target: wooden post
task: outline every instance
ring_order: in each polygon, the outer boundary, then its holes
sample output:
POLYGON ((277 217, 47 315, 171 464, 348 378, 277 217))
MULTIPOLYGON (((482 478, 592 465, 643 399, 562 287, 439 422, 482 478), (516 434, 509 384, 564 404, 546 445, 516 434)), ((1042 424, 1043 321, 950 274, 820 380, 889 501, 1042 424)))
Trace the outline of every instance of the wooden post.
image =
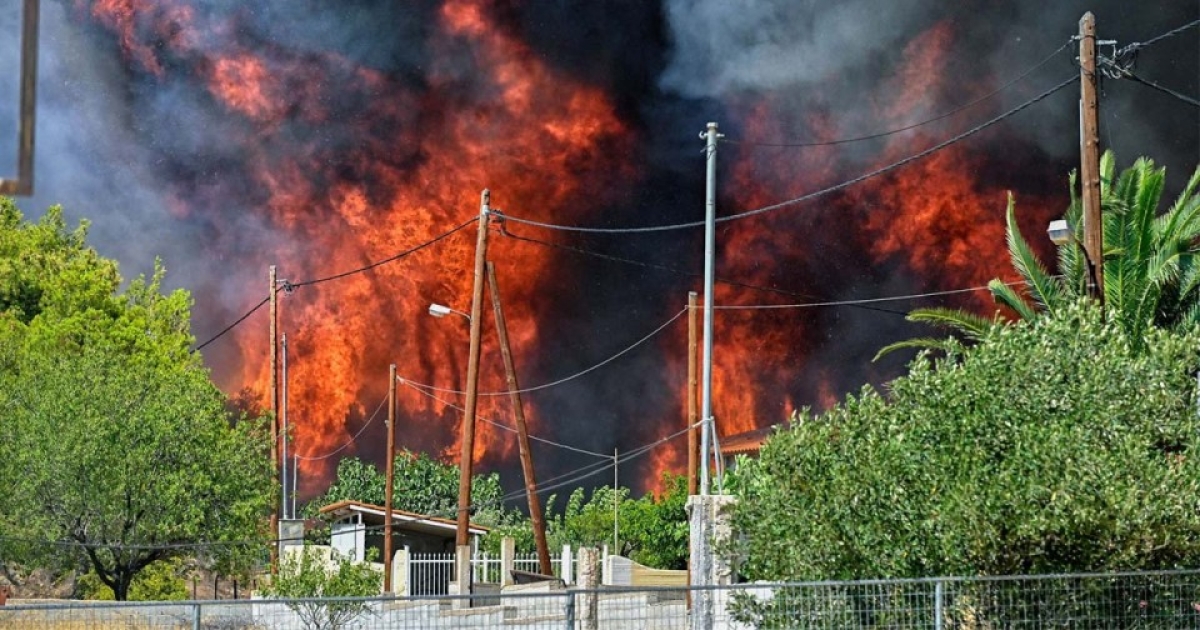
POLYGON ((1103 233, 1099 163, 1099 150, 1095 20, 1092 12, 1086 12, 1079 22, 1079 55, 1081 78, 1080 125, 1081 170, 1084 244, 1090 275, 1089 292, 1103 304, 1104 300, 1103 255, 1103 233))
POLYGON ((0 178, 0 195, 17 195, 28 196, 33 194, 34 149, 35 131, 38 41, 40 0, 24 0, 22 11, 22 24, 20 60, 18 129, 17 176, 14 180, 0 178))
POLYGON ((698 383, 697 365, 698 325, 697 293, 692 291, 688 293, 688 373, 686 393, 688 438, 688 495, 697 495, 698 486, 697 471, 699 463, 699 436, 696 424, 698 420, 697 395, 698 383))
MULTIPOLYGON (((279 409, 278 336, 277 268, 272 264, 269 268, 269 330, 270 340, 269 344, 270 360, 270 404, 271 422, 270 431, 271 443, 270 454, 272 465, 271 481, 273 485, 277 480, 277 472, 279 468, 279 424, 279 409)), ((278 523, 279 509, 273 505, 270 516, 270 527, 273 537, 278 537, 278 523)), ((279 541, 271 549, 271 569, 273 574, 277 569, 279 541)))
POLYGON ((393 362, 389 369, 387 438, 386 453, 385 511, 384 520, 384 593, 392 593, 393 531, 393 509, 396 403, 397 366, 393 362))
POLYGON ((471 594, 469 531, 469 519, 471 503, 471 485, 473 462, 473 449, 478 386, 478 374, 481 340, 482 304, 490 208, 490 190, 484 189, 482 193, 474 271, 466 397, 462 425, 460 471, 456 537, 456 577, 459 595, 471 594))
POLYGON ((486 263, 487 276, 494 312, 498 335, 518 436, 519 452, 525 483, 528 505, 533 528, 540 573, 552 576, 552 567, 546 536, 544 519, 537 491, 536 477, 532 461, 526 422, 511 350, 494 265, 490 262, 486 263))

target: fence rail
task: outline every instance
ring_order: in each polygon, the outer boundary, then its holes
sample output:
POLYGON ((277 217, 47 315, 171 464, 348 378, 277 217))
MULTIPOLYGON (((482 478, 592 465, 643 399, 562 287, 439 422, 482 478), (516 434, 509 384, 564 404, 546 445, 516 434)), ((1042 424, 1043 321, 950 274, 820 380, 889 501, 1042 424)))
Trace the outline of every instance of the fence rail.
POLYGON ((544 585, 542 592, 514 589, 486 596, 431 596, 273 600, 233 600, 159 603, 29 602, 14 600, 0 608, 0 628, 67 628, 84 630, 118 628, 292 629, 334 627, 345 630, 491 628, 516 629, 618 630, 638 628, 748 630, 753 628, 982 630, 1052 628, 1128 628, 1173 630, 1200 627, 1200 570, 1126 573, 769 584, 749 584, 704 588, 650 588, 560 589, 544 585))

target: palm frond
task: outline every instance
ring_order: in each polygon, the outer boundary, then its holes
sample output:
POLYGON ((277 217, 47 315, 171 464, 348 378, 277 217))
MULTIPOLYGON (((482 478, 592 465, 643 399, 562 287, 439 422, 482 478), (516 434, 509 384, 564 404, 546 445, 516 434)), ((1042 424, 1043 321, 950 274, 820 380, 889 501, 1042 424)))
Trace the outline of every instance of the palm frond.
POLYGON ((939 350, 948 354, 960 348, 960 344, 949 338, 916 338, 897 342, 888 345, 880 349, 871 361, 874 362, 893 352, 904 349, 931 350, 939 350))
POLYGON ((973 340, 980 340, 992 326, 994 321, 963 310, 938 307, 913 310, 907 317, 909 321, 929 324, 954 330, 973 340))
POLYGON ((1013 195, 1009 193, 1006 213, 1008 246, 1013 266, 1028 284, 1032 298, 1043 306, 1048 313, 1052 314, 1062 304, 1064 297, 1060 283, 1047 272, 1021 233, 1015 217, 1015 203, 1013 195))
POLYGON ((988 283, 989 289, 993 295, 994 299, 999 303, 1009 307, 1017 313, 1021 319, 1030 320, 1034 319, 1038 316, 1038 312, 1034 308, 1025 298, 1018 293, 1010 286, 999 280, 995 279, 988 283))

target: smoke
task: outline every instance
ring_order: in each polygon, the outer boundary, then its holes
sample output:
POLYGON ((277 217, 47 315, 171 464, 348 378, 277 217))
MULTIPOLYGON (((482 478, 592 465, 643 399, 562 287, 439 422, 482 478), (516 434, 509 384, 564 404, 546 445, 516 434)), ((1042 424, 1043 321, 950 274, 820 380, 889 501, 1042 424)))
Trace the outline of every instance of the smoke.
MULTIPOLYGON (((511 214, 572 223, 643 225, 697 220, 702 215, 704 158, 696 134, 713 119, 732 140, 784 142, 862 135, 922 120, 996 89, 1067 41, 1084 9, 1096 10, 1102 39, 1141 40, 1198 17, 1196 3, 1046 2, 693 1, 633 2, 618 11, 596 2, 343 1, 140 0, 127 2, 134 16, 120 26, 93 13, 98 0, 42 0, 36 196, 20 203, 32 217, 53 202, 94 221, 92 242, 134 276, 162 255, 172 283, 194 292, 196 334, 204 339, 263 297, 267 263, 289 261, 289 280, 339 271, 385 256, 466 218, 484 185, 511 214), (446 30, 446 7, 462 13, 459 28, 446 30)), ((718 275, 783 292, 723 287, 717 299, 730 304, 846 299, 959 287, 1007 273, 1004 256, 982 248, 1001 226, 1004 191, 1016 190, 1030 234, 1061 208, 1078 145, 1075 93, 1069 89, 957 147, 934 170, 918 164, 843 194, 721 229, 718 275)), ((450 322, 431 322, 422 313, 429 300, 464 306, 472 239, 462 235, 408 269, 386 268, 363 286, 332 285, 286 298, 296 368, 337 392, 337 404, 306 411, 308 420, 327 422, 329 443, 340 443, 370 417, 384 389, 376 380, 397 357, 441 386, 461 387, 466 336, 450 322)), ((493 245, 523 384, 541 384, 596 364, 675 314, 699 283, 696 277, 582 256, 498 237, 493 245)), ((790 407, 816 405, 900 373, 901 359, 868 363, 879 346, 930 331, 904 323, 902 313, 930 302, 718 315, 718 413, 728 431, 780 422, 790 407)), ((685 326, 682 320, 646 346, 580 379, 525 397, 538 434, 600 452, 643 444, 681 427, 685 326)), ((980 106, 914 132, 836 148, 797 150, 721 145, 721 213, 775 203, 905 156, 1020 103, 1077 71, 1066 52, 1022 82, 980 106)), ((1169 165, 1175 187, 1197 160, 1195 109, 1126 81, 1104 83, 1102 139, 1125 162, 1146 153, 1169 165)), ((699 232, 588 238, 508 226, 515 233, 687 271, 701 269, 699 232)), ((1188 94, 1199 94, 1196 28, 1141 54, 1138 72, 1188 94)), ((217 379, 229 390, 258 382, 263 350, 259 330, 226 338, 204 351, 217 379)), ((406 404, 405 444, 434 451, 449 445, 458 413, 414 395, 406 404)), ((16 99, 0 97, 0 173, 11 165, 16 99)), ((537 445, 545 477, 579 466, 577 457, 537 445)), ((19 13, 11 2, 0 8, 0 32, 18 33, 19 13)), ((485 357, 485 390, 502 386, 495 355, 485 357)), ((11 40, 0 43, 0 68, 16 68, 18 48, 11 40)), ((968 296, 935 302, 987 310, 988 300, 968 296)), ((355 452, 379 459, 380 427, 355 452)), ((516 463, 489 452, 489 462, 517 481, 516 463)), ((0 95, 15 94, 15 75, 0 71, 0 95)), ((486 409, 504 420, 506 400, 486 409)))
POLYGON ((669 65, 661 78, 661 85, 689 97, 722 97, 741 90, 769 90, 807 86, 827 81, 848 70, 857 70, 862 64, 873 64, 905 43, 913 25, 920 22, 925 9, 913 9, 913 3, 882 3, 860 0, 831 3, 819 0, 787 1, 666 0, 672 45, 669 65))

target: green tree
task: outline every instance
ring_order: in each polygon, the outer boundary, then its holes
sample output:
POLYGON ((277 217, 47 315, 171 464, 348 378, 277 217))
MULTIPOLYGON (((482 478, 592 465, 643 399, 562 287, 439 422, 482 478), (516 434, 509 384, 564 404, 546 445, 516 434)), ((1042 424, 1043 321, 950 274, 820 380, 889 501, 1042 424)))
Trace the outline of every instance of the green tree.
POLYGON ((161 265, 150 279, 137 278, 122 293, 116 265, 86 246, 86 225, 69 232, 57 207, 36 223, 25 222, 11 201, 0 199, 0 400, 0 476, 8 486, 0 496, 0 557, 31 566, 89 567, 123 601, 138 573, 153 563, 193 552, 194 543, 214 543, 210 550, 217 565, 231 568, 260 550, 236 541, 266 538, 262 516, 272 496, 266 436, 257 422, 230 422, 223 395, 214 387, 199 357, 190 352, 190 297, 182 290, 163 295, 161 265))
POLYGON ((747 461, 737 478, 736 528, 743 536, 733 549, 742 557, 742 572, 749 579, 807 580, 946 575, 988 575, 1188 567, 1200 562, 1200 430, 1195 403, 1200 333, 1147 328, 1137 344, 1116 317, 1108 319, 1089 301, 1063 305, 1057 316, 990 326, 973 348, 949 341, 949 356, 933 361, 923 354, 910 364, 910 374, 892 381, 888 397, 869 387, 820 416, 804 412, 766 441, 759 461, 747 461))
MULTIPOLYGON (((1143 157, 1115 178, 1115 161, 1111 152, 1105 152, 1101 162, 1101 194, 1103 217, 1103 262, 1105 303, 1134 344, 1140 346, 1142 333, 1151 325, 1185 331, 1200 321, 1200 168, 1195 172, 1173 204, 1163 214, 1158 214, 1166 173, 1151 160, 1143 157)), ((1036 256, 1017 226, 1013 199, 1010 194, 1007 211, 1007 240, 1012 265, 1023 281, 1026 294, 997 279, 988 285, 997 304, 1008 307, 1020 320, 1055 314, 1087 295, 1089 273, 1081 245, 1077 240, 1058 246, 1058 271, 1052 275, 1036 256)), ((935 308, 914 310, 908 319, 947 327, 975 341, 984 335, 993 321, 963 310, 935 308)), ((1065 217, 1077 236, 1082 233, 1082 203, 1076 195, 1076 179, 1073 173, 1069 179, 1072 198, 1065 217)), ((899 342, 881 349, 879 356, 900 348, 945 348, 943 339, 923 338, 899 342)))
MULTIPOLYGON (((357 562, 349 558, 330 557, 317 548, 306 544, 300 551, 287 554, 280 562, 279 571, 264 590, 266 596, 288 600, 311 598, 360 598, 380 595, 383 575, 368 562, 357 562)), ((311 630, 337 630, 346 626, 356 618, 370 610, 367 601, 350 599, 338 601, 287 601, 286 605, 299 616, 305 627, 311 630)))
MULTIPOLYGON (((459 467, 431 457, 424 453, 414 453, 406 449, 396 454, 394 462, 393 506, 397 509, 428 515, 454 516, 457 512, 459 467)), ((333 482, 326 492, 309 503, 305 509, 306 514, 314 517, 320 507, 342 500, 353 500, 376 505, 385 504, 386 474, 375 466, 356 457, 349 457, 340 461, 333 482)), ((473 518, 485 525, 497 521, 502 510, 501 500, 503 493, 498 473, 475 475, 472 479, 473 518)))
MULTIPOLYGON (((633 500, 627 487, 619 487, 615 492, 611 486, 598 486, 590 494, 583 488, 576 489, 569 497, 562 512, 554 513, 555 497, 551 497, 546 504, 548 544, 553 548, 570 545, 574 548, 612 546, 614 530, 614 499, 618 502, 619 549, 612 551, 653 568, 672 569, 686 568, 688 559, 688 522, 685 507, 687 498, 686 477, 664 473, 663 490, 660 495, 648 494, 633 500)), ((509 522, 493 531, 484 542, 489 551, 498 550, 500 537, 510 536, 515 539, 519 552, 533 552, 534 546, 531 524, 527 517, 516 522, 509 522)))
MULTIPOLYGON (((133 601, 175 601, 189 599, 189 594, 184 576, 184 565, 181 558, 153 562, 135 576, 130 586, 128 600, 133 601)), ((109 601, 116 599, 112 589, 101 581, 95 572, 89 572, 78 579, 77 587, 85 599, 109 601)))

